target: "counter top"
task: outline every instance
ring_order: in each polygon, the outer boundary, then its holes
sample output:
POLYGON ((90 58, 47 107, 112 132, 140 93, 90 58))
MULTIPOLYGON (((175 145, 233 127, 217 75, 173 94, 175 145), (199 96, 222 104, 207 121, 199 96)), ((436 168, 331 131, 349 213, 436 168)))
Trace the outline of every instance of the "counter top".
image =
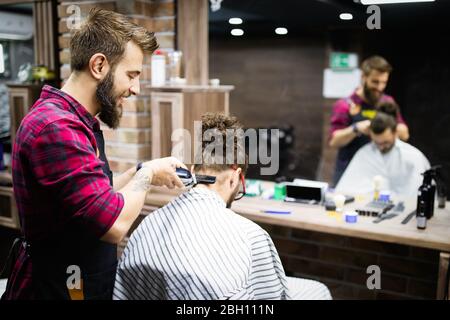
POLYGON ((157 86, 153 86, 149 85, 144 87, 148 90, 160 92, 228 92, 234 89, 234 86, 230 85, 220 85, 216 86, 206 85, 173 85, 157 86))
POLYGON ((0 171, 0 185, 3 186, 11 186, 12 188, 12 176, 10 172, 8 171, 0 171))
MULTIPOLYGON (((266 200, 259 197, 246 197, 234 202, 232 206, 233 211, 253 221, 268 224, 340 235, 426 248, 450 252, 450 202, 447 202, 445 209, 435 209, 434 217, 428 221, 426 230, 417 230, 415 217, 406 224, 404 225, 400 222, 416 207, 416 199, 393 199, 404 201, 405 209, 402 213, 391 219, 383 221, 377 224, 373 223, 374 217, 358 216, 357 224, 350 224, 332 217, 328 216, 323 206, 289 203, 273 200, 266 200), (292 214, 265 214, 261 211, 271 209, 292 211, 292 214)), ((161 188, 155 188, 147 195, 146 204, 155 207, 163 206, 180 193, 161 188)), ((350 210, 355 208, 362 207, 370 201, 369 197, 358 197, 355 202, 345 205, 344 210, 350 210)))

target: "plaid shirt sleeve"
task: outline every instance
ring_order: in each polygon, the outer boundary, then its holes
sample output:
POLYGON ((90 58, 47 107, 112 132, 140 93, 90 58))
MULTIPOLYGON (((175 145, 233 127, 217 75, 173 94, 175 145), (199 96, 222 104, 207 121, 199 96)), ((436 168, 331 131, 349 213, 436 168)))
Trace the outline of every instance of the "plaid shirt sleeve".
POLYGON ((60 119, 45 126, 31 144, 31 160, 33 173, 38 184, 45 190, 54 195, 55 202, 60 209, 64 220, 78 222, 85 226, 93 235, 100 238, 110 229, 120 213, 124 205, 124 200, 122 194, 114 192, 108 178, 101 169, 103 162, 96 155, 96 151, 89 138, 88 128, 71 119, 60 119))
POLYGON ((339 100, 334 104, 332 112, 330 130, 329 135, 329 139, 331 139, 335 131, 338 130, 343 129, 347 127, 351 124, 351 120, 349 114, 349 106, 347 102, 343 99, 339 100))
POLYGON ((398 112, 397 117, 397 122, 403 124, 407 125, 404 119, 401 114, 401 112, 398 112))

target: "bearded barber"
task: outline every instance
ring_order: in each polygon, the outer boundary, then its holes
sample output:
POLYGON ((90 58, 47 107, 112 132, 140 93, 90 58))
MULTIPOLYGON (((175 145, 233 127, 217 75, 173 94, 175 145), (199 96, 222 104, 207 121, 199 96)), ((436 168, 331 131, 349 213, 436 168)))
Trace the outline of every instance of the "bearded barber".
POLYGON ((146 195, 152 185, 182 188, 182 183, 175 173, 175 168, 185 166, 174 158, 156 159, 130 169, 120 176, 113 179, 104 150, 104 141, 96 115, 111 128, 117 128, 120 120, 123 99, 139 93, 139 77, 142 71, 144 53, 150 54, 158 47, 153 33, 132 23, 124 16, 113 12, 95 9, 91 11, 84 25, 74 33, 70 46, 72 74, 61 90, 48 86, 43 88, 40 98, 33 106, 22 122, 15 140, 12 165, 14 192, 20 217, 23 237, 16 247, 18 256, 12 263, 13 267, 3 299, 111 299, 117 264, 117 244, 124 238, 143 207, 146 195))
MULTIPOLYGON (((374 118, 376 114, 377 107, 380 103, 387 102, 395 102, 392 97, 384 93, 392 68, 390 64, 382 57, 378 56, 372 56, 363 61, 361 66, 362 74, 361 85, 350 97, 339 100, 334 104, 331 120, 329 146, 339 148, 336 162, 334 178, 334 185, 336 185, 356 152, 364 145, 370 141, 369 132, 370 120, 374 118)), ((407 141, 409 137, 409 130, 398 109, 397 118, 397 136, 402 140, 407 141)))

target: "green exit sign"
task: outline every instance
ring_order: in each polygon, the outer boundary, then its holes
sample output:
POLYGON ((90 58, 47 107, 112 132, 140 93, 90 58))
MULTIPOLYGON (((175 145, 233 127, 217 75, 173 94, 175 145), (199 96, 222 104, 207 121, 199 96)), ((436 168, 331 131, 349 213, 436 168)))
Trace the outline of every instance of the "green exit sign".
POLYGON ((358 58, 357 54, 353 53, 332 52, 330 56, 330 67, 333 69, 353 69, 357 68, 358 64, 358 58))

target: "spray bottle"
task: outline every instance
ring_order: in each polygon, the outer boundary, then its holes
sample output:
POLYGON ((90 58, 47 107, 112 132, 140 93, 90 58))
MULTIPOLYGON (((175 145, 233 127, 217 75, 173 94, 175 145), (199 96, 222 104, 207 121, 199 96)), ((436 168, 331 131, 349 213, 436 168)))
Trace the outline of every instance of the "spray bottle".
POLYGON ((432 184, 433 180, 437 178, 437 171, 441 166, 434 166, 428 170, 421 174, 424 176, 423 180, 423 184, 419 187, 418 191, 417 206, 417 211, 416 209, 417 215, 421 210, 425 211, 425 215, 428 220, 433 216, 434 212, 434 205, 436 190, 436 185, 432 184), (423 200, 423 208, 420 208, 420 205, 423 200))

